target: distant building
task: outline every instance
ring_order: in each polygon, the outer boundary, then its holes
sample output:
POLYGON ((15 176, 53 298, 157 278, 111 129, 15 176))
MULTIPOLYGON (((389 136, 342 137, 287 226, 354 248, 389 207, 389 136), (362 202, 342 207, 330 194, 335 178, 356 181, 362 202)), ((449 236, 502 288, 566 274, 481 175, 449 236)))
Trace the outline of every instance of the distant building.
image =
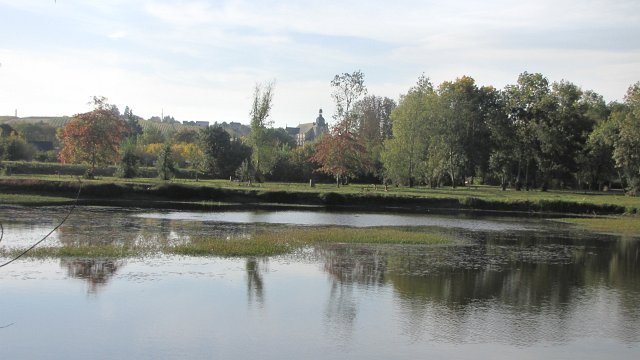
POLYGON ((228 125, 229 128, 237 131, 241 131, 243 125, 241 123, 237 122, 230 122, 228 125))
POLYGON ((291 137, 295 139, 297 145, 302 146, 306 143, 314 140, 319 137, 323 134, 328 132, 328 127, 322 115, 322 109, 320 109, 319 114, 315 122, 309 123, 304 123, 300 124, 296 127, 286 127, 285 130, 291 137))
POLYGON ((209 121, 183 121, 183 125, 197 126, 204 127, 209 127, 209 121))

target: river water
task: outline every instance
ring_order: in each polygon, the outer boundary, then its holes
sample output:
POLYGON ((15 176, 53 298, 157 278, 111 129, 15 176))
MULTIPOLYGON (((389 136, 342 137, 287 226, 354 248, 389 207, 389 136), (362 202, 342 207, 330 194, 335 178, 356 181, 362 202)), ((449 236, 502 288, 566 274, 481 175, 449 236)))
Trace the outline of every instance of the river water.
MULTIPOLYGON (((225 212, 211 213, 136 210, 99 207, 80 207, 45 243, 50 246, 83 243, 182 242, 193 234, 236 235, 271 226, 380 226, 445 227, 467 239, 466 244, 449 246, 363 245, 333 244, 306 248, 288 255, 265 258, 186 257, 158 255, 129 259, 22 259, 0 270, 0 357, 9 359, 84 358, 188 359, 418 359, 431 358, 486 359, 538 358, 553 359, 636 359, 640 357, 640 250, 638 239, 589 234, 545 219, 357 213, 353 214, 318 211, 225 212)), ((64 215, 64 208, 2 206, 0 216, 5 233, 0 247, 23 247, 43 237, 64 215)))

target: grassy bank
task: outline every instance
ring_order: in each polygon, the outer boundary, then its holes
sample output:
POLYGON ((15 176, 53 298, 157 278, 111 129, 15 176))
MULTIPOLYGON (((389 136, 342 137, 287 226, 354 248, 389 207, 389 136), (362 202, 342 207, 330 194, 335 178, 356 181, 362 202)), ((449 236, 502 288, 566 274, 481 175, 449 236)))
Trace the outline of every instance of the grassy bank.
POLYGON ((608 217, 580 218, 567 218, 559 219, 559 221, 572 224, 582 229, 594 232, 602 233, 623 235, 640 237, 640 216, 634 216, 608 217))
MULTIPOLYGON (((302 247, 323 244, 348 243, 371 244, 416 244, 429 245, 462 243, 463 240, 450 233, 438 230, 385 228, 352 228, 331 227, 327 228, 281 228, 268 231, 264 230, 254 233, 248 238, 192 237, 190 242, 177 245, 155 245, 151 244, 135 245, 109 244, 89 245, 65 245, 61 247, 43 247, 32 250, 26 256, 39 258, 54 257, 88 257, 117 258, 141 256, 157 253, 196 256, 270 256, 290 253, 302 247)), ((0 250, 0 255, 4 257, 12 257, 22 252, 24 249, 0 250)))
POLYGON ((66 197, 50 196, 46 196, 30 194, 6 194, 0 193, 0 204, 8 204, 31 205, 55 205, 60 204, 60 205, 73 203, 74 199, 66 197))
MULTIPOLYGON (((370 209, 385 207, 396 207, 413 208, 419 211, 431 209, 453 209, 579 214, 607 214, 640 213, 640 197, 630 197, 617 193, 594 192, 590 193, 562 191, 501 191, 498 187, 483 186, 431 189, 420 187, 389 187, 387 191, 381 186, 354 184, 340 187, 330 184, 319 184, 314 187, 298 183, 265 183, 249 185, 225 180, 206 180, 197 182, 184 180, 165 182, 156 179, 142 178, 128 180, 104 177, 97 180, 83 181, 82 199, 91 199, 166 201, 193 202, 203 201, 220 202, 302 204, 333 206, 359 206, 370 209)), ((75 176, 0 176, 0 193, 16 193, 74 197, 80 184, 75 176)))

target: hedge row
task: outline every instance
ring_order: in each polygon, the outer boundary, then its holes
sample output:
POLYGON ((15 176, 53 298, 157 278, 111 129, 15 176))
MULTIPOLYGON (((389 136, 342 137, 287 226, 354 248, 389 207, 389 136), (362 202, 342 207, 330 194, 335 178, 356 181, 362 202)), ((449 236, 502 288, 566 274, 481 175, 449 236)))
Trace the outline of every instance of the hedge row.
MULTIPOLYGON (((89 165, 79 164, 68 164, 54 163, 32 162, 3 161, 0 167, 7 175, 51 175, 74 176, 83 176, 89 168, 89 165)), ((113 177, 117 170, 116 166, 102 167, 96 168, 94 175, 100 177, 113 177)), ((151 167, 140 167, 138 176, 146 178, 154 178, 158 177, 157 169, 151 167)), ((182 169, 177 169, 175 176, 180 179, 189 179, 193 178, 193 172, 182 169)), ((201 174, 200 178, 204 178, 201 174)))

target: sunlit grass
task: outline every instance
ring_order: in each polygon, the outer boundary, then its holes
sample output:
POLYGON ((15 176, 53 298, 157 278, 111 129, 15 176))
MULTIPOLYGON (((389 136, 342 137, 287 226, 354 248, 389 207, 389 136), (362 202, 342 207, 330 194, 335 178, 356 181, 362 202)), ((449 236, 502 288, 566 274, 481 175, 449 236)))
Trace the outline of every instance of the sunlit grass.
POLYGON ((62 203, 70 203, 74 201, 74 199, 64 197, 48 196, 37 195, 27 194, 4 194, 0 193, 0 204, 43 204, 62 203))
POLYGON ((595 232, 627 235, 636 236, 640 236, 640 216, 634 216, 606 217, 582 218, 565 218, 557 220, 567 223, 573 224, 583 229, 595 232))

